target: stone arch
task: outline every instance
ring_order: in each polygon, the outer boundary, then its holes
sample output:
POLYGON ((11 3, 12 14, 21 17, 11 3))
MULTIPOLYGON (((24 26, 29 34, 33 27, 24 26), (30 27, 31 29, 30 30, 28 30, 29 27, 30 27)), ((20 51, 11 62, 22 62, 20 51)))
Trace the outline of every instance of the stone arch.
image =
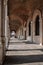
POLYGON ((21 23, 22 24, 23 24, 23 20, 18 16, 14 15, 12 15, 9 17, 13 20, 18 19, 21 23))
POLYGON ((38 14, 41 19, 41 11, 39 10, 35 10, 33 14, 33 21, 34 23, 37 16, 38 14))
POLYGON ((33 14, 33 42, 42 44, 42 22, 41 11, 39 10, 35 10, 33 14), (35 36, 35 25, 36 17, 39 16, 39 36, 35 36), (40 40, 40 41, 39 42, 39 40, 40 40))

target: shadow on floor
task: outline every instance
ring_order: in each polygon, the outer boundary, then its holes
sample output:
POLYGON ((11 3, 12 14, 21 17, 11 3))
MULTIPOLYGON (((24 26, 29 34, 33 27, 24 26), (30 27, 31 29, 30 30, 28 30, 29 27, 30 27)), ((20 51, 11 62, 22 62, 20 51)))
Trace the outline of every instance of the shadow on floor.
POLYGON ((35 43, 34 41, 34 43, 30 41, 25 41, 27 42, 24 41, 25 44, 35 44, 39 45, 39 43, 35 43))
POLYGON ((35 50, 39 51, 43 51, 43 49, 7 49, 6 52, 9 51, 37 51, 35 50))
POLYGON ((4 63, 4 65, 8 64, 6 65, 13 64, 19 64, 26 63, 39 62, 43 62, 43 55, 28 55, 30 56, 27 55, 25 56, 6 56, 4 63))

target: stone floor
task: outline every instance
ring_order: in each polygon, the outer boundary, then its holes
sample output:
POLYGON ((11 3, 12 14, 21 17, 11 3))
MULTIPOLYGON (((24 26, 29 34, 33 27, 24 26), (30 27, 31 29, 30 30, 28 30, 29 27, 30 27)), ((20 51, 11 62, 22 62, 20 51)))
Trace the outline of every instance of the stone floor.
POLYGON ((43 46, 40 46, 39 44, 35 44, 25 41, 27 42, 23 42, 21 39, 22 42, 17 42, 21 40, 14 39, 16 40, 13 39, 10 39, 8 48, 6 52, 6 57, 4 63, 4 65, 43 65, 43 46), (12 40, 14 41, 11 41, 12 40), (15 41, 16 41, 16 42, 15 43, 15 41))

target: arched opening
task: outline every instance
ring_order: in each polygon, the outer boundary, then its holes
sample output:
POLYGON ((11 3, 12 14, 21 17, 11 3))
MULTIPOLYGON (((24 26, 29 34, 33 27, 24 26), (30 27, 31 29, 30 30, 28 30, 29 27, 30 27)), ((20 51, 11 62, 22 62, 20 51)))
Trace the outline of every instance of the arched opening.
POLYGON ((35 10, 34 14, 33 15, 33 42, 38 43, 40 43, 41 46, 42 43, 42 17, 41 13, 43 13, 39 10, 35 10))
POLYGON ((12 31, 11 33, 11 37, 15 37, 15 31, 12 31))
POLYGON ((37 15, 35 23, 35 34, 36 36, 39 35, 39 26, 40 28, 39 23, 39 16, 37 15))
POLYGON ((31 22, 29 22, 29 36, 31 36, 31 22))

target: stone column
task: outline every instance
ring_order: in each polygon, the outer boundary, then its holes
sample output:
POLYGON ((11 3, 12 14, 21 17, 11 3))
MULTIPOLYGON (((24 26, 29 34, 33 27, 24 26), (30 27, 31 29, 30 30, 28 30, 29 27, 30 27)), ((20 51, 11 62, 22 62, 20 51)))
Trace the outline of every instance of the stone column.
POLYGON ((43 44, 43 16, 42 18, 42 46, 43 44))
POLYGON ((33 22, 31 20, 31 42, 33 42, 33 22))
POLYGON ((20 28, 19 28, 16 33, 17 38, 20 39, 20 28))
POLYGON ((25 36, 24 35, 25 31, 24 33, 24 28, 22 24, 21 30, 21 34, 23 41, 25 36))
POLYGON ((0 65, 2 64, 5 57, 5 49, 6 51, 5 46, 5 39, 6 41, 5 36, 5 13, 6 15, 5 10, 5 3, 6 5, 5 1, 7 0, 0 0, 0 65))
POLYGON ((10 39, 10 30, 9 21, 9 17, 8 20, 8 24, 7 31, 8 43, 10 39))
POLYGON ((1 0, 0 1, 0 65, 2 64, 2 47, 1 36, 1 10, 2 12, 1 7, 2 7, 1 4, 2 6, 1 0))
POLYGON ((27 20, 27 22, 26 33, 26 40, 28 38, 29 34, 28 24, 29 24, 27 20))
POLYGON ((20 40, 22 36, 22 28, 20 26, 20 40))
POLYGON ((35 32, 35 23, 34 20, 32 26, 33 24, 33 42, 34 44, 34 40, 35 32))
POLYGON ((2 64, 5 56, 5 17, 4 19, 5 14, 4 1, 5 0, 0 0, 0 65, 2 64))
POLYGON ((8 28, 9 24, 7 23, 9 22, 7 14, 7 4, 6 2, 5 9, 5 33, 6 43, 5 41, 6 45, 6 49, 8 45, 8 31, 9 33, 8 28))
POLYGON ((26 33, 27 40, 28 40, 29 34, 29 25, 30 19, 28 19, 27 22, 26 33))
POLYGON ((42 33, 43 27, 42 29, 43 25, 42 26, 43 22, 42 24, 42 18, 38 21, 40 21, 40 45, 42 45, 42 35, 43 37, 42 33))
POLYGON ((22 31, 23 41, 25 38, 25 33, 24 26, 22 26, 22 31))
POLYGON ((21 34, 23 37, 23 25, 20 29, 21 30, 21 34))
POLYGON ((42 18, 42 46, 43 44, 43 16, 42 18))

